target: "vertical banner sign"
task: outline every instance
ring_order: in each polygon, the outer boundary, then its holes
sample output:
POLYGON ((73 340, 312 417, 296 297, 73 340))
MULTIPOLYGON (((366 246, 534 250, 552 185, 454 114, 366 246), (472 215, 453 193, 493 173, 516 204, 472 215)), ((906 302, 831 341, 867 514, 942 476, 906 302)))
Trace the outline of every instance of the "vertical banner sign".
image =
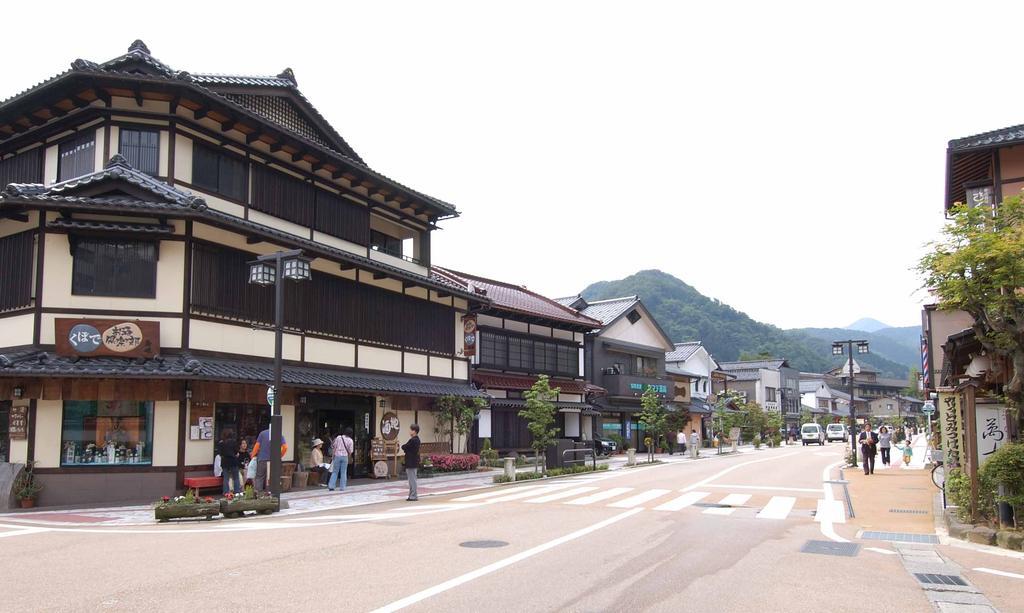
POLYGON ((9 423, 8 434, 10 440, 24 440, 28 438, 28 407, 24 406, 14 406, 10 408, 9 417, 9 423))
POLYGON ((923 389, 926 390, 932 389, 929 366, 929 350, 927 338, 925 336, 921 336, 921 353, 922 369, 921 367, 923 389))
POLYGON ((945 458, 945 465, 950 468, 961 466, 961 434, 962 430, 959 404, 959 395, 952 391, 939 391, 939 397, 940 427, 942 435, 942 442, 945 458))
POLYGON ((996 406, 978 405, 976 409, 977 437, 978 468, 982 466, 992 454, 996 452, 1008 439, 1006 412, 1003 407, 996 406))
POLYGON ((478 337, 477 330, 477 316, 475 315, 467 315, 462 317, 464 337, 464 348, 463 355, 466 357, 474 357, 477 352, 477 341, 478 337))

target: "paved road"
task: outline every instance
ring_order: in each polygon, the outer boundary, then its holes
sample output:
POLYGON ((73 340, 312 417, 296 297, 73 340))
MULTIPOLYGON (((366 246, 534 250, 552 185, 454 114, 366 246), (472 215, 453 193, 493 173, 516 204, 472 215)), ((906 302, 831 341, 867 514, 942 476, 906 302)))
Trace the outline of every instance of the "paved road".
MULTIPOLYGON (((4 590, 0 610, 173 610, 214 607, 223 611, 285 610, 556 611, 928 611, 933 610, 919 584, 885 545, 847 557, 800 552, 807 540, 856 541, 858 526, 845 521, 840 488, 826 494, 822 475, 842 460, 842 445, 793 447, 691 462, 684 461, 538 483, 433 497, 417 503, 396 502, 288 517, 137 528, 94 528, 38 531, 0 527, 0 556, 7 561, 3 582, 23 589, 4 590), (874 595, 869 606, 857 606, 866 591, 874 595), (496 547, 465 547, 481 541, 496 547)), ((988 575, 995 591, 1024 589, 1024 580, 988 575)), ((1004 560, 1001 568, 1024 573, 1024 561, 1004 560)))

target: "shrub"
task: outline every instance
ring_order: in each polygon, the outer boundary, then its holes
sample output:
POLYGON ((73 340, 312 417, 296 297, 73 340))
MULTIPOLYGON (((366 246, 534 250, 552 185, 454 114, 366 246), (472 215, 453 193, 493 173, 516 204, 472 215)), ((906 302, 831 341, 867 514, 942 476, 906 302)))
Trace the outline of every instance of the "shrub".
POLYGON ((433 466, 433 471, 438 473, 449 472, 456 472, 476 470, 480 463, 480 456, 473 454, 430 454, 429 460, 433 466))
MULTIPOLYGON (((572 474, 591 472, 595 470, 593 466, 589 464, 584 465, 580 464, 577 464, 561 468, 557 468, 548 470, 547 475, 551 477, 572 474)), ((608 464, 601 464, 595 469, 599 471, 608 469, 608 464)))
POLYGON ((947 471, 945 478, 945 490, 950 502, 957 506, 957 515, 962 520, 970 520, 970 481, 968 476, 959 468, 952 468, 947 471))
POLYGON ((483 443, 483 447, 480 453, 481 459, 488 461, 493 461, 498 459, 498 452, 492 448, 491 442, 489 438, 485 438, 483 443))
POLYGON ((760 434, 758 434, 754 436, 753 441, 753 445, 755 449, 760 449, 760 448, 762 444, 762 438, 760 434))
POLYGON ((994 506, 994 502, 1003 502, 1013 507, 1017 510, 1024 508, 1024 443, 1010 443, 1005 445, 990 456, 979 472, 979 494, 987 506, 994 506), (998 491, 1001 485, 1004 489, 1004 494, 1000 495, 998 491))
POLYGON ((545 474, 540 472, 532 472, 520 472, 516 474, 516 481, 521 481, 528 480, 544 478, 545 474))
POLYGON ((504 474, 503 474, 493 476, 493 483, 498 484, 511 482, 512 478, 504 474))

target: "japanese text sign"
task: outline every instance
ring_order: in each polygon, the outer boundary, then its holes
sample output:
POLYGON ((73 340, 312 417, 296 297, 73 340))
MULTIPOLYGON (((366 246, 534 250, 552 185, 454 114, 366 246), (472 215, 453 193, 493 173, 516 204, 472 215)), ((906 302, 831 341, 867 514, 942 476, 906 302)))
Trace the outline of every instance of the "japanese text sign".
POLYGON ((155 321, 93 319, 73 319, 57 318, 55 322, 55 341, 57 354, 70 357, 112 356, 130 358, 152 358, 160 353, 159 339, 160 323, 155 321))

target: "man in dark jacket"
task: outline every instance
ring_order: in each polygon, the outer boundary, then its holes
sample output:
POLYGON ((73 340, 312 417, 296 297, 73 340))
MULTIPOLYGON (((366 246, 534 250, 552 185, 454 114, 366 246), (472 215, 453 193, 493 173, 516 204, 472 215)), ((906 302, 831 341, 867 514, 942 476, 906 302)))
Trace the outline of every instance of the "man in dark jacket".
POLYGON ((404 464, 408 480, 409 488, 409 492, 408 501, 414 501, 418 500, 417 482, 417 473, 420 462, 420 440, 418 436, 420 429, 417 423, 410 426, 410 437, 407 443, 401 446, 405 456, 404 464))
POLYGON ((870 425, 866 423, 865 430, 859 435, 859 440, 861 444, 861 450, 863 466, 865 475, 873 474, 878 441, 878 437, 871 429, 870 425))

